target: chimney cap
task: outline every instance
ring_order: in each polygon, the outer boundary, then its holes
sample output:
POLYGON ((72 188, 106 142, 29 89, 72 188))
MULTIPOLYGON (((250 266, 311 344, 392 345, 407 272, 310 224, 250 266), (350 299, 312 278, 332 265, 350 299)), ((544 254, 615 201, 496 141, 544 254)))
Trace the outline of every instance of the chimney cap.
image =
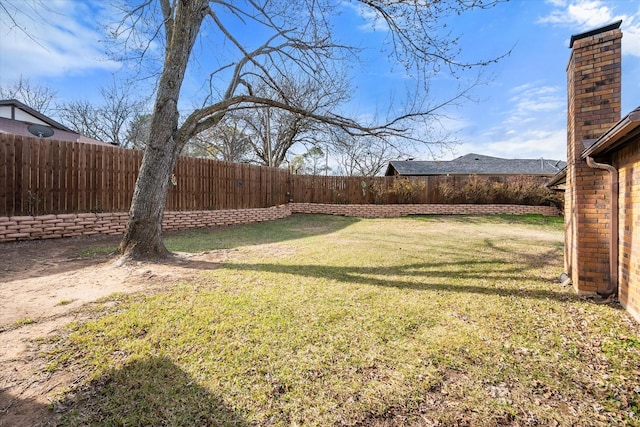
POLYGON ((622 20, 619 20, 615 22, 608 25, 585 32, 571 36, 570 43, 570 48, 572 48, 575 41, 595 35, 601 33, 617 29, 621 26, 622 20))

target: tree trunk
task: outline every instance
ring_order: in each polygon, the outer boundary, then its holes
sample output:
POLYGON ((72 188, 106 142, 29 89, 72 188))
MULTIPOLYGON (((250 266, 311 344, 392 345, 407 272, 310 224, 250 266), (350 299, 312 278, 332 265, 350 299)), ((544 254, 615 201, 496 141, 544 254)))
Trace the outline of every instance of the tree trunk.
POLYGON ((118 251, 125 259, 157 259, 167 257, 169 253, 162 240, 162 222, 170 178, 186 139, 180 135, 178 127, 178 100, 184 75, 192 48, 202 22, 208 10, 208 0, 177 1, 175 12, 167 0, 160 0, 163 8, 167 44, 163 70, 158 87, 156 100, 150 126, 150 133, 135 188, 126 229, 118 251))
POLYGON ((161 237, 162 229, 162 222, 170 180, 171 173, 177 161, 178 153, 174 154, 168 150, 172 147, 165 146, 163 150, 146 150, 135 189, 126 230, 120 245, 120 254, 129 259, 156 259, 163 258, 169 255, 169 251, 165 247, 161 237))

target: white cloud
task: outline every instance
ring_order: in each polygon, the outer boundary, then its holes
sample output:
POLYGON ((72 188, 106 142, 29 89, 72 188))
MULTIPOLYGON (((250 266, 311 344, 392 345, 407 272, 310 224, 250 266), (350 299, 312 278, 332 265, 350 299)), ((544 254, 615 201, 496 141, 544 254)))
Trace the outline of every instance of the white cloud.
POLYGON ((568 25, 578 25, 583 29, 600 26, 609 23, 613 20, 611 8, 606 6, 599 0, 575 0, 570 3, 560 4, 557 2, 550 3, 556 7, 549 15, 538 20, 539 23, 546 23, 568 25))
POLYGON ((559 25, 572 28, 579 32, 603 26, 619 20, 623 20, 622 29, 624 36, 622 47, 623 55, 640 56, 640 9, 632 11, 628 10, 624 13, 616 13, 616 7, 625 7, 634 6, 634 2, 616 2, 601 0, 573 0, 569 2, 558 0, 547 1, 553 8, 549 14, 539 19, 537 23, 559 25))
POLYGON ((95 26, 96 5, 88 2, 64 1, 51 1, 46 3, 46 8, 35 7, 39 5, 24 0, 2 3, 8 5, 8 10, 13 11, 11 18, 4 14, 0 18, 4 24, 13 19, 18 26, 4 25, 0 33, 0 74, 3 80, 12 81, 20 76, 36 78, 75 75, 91 70, 118 70, 120 64, 107 58, 100 41, 105 37, 95 26))
MULTIPOLYGON (((493 126, 480 130, 474 130, 472 123, 468 130, 460 131, 462 142, 457 148, 459 154, 474 152, 481 154, 506 158, 542 158, 561 160, 566 159, 566 102, 563 88, 547 85, 542 82, 532 82, 512 88, 509 92, 509 98, 506 105, 501 114, 501 119, 493 126)), ((482 123, 475 123, 475 126, 482 126, 482 123)))
POLYGON ((366 22, 358 27, 358 29, 364 31, 388 31, 389 29, 388 24, 380 14, 376 13, 374 9, 372 8, 361 5, 357 5, 347 2, 343 2, 342 5, 350 9, 358 15, 361 20, 366 22))
POLYGON ((510 126, 515 125, 523 126, 523 124, 539 122, 541 117, 552 116, 562 112, 566 104, 564 90, 559 87, 546 85, 536 82, 514 87, 510 92, 511 96, 509 100, 510 106, 509 110, 505 114, 505 118, 501 124, 510 126))
POLYGON ((541 158, 559 160, 564 160, 566 157, 566 127, 542 130, 525 130, 511 131, 501 135, 495 133, 496 139, 487 140, 483 138, 479 139, 473 139, 469 138, 457 147, 456 151, 460 154, 475 153, 492 156, 506 158, 541 158))
POLYGON ((638 14, 630 18, 626 21, 623 21, 622 28, 623 33, 622 52, 624 54, 640 57, 640 11, 638 14))

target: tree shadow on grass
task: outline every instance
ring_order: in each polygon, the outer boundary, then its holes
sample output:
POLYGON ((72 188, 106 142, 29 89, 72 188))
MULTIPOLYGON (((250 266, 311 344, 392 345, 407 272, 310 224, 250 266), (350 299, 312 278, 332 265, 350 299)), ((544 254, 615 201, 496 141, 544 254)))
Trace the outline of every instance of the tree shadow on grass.
POLYGON ((223 268, 241 271, 258 271, 307 277, 329 279, 347 283, 427 291, 454 292, 542 299, 553 299, 567 302, 578 297, 560 289, 558 284, 558 290, 534 288, 518 284, 523 282, 543 280, 538 276, 533 274, 527 265, 519 266, 512 263, 500 265, 498 261, 484 260, 462 260, 460 261, 427 262, 407 264, 403 266, 381 267, 356 267, 344 266, 340 267, 320 265, 288 265, 272 263, 246 264, 227 263, 223 268), (483 284, 478 284, 481 280, 483 284))
POLYGON ((220 397, 212 394, 210 390, 198 385, 194 378, 167 358, 161 357, 155 357, 147 359, 137 360, 117 369, 69 394, 66 399, 55 404, 56 409, 62 412, 62 420, 65 425, 78 425, 187 426, 247 426, 247 422, 224 403, 220 397))
POLYGON ((275 243, 333 233, 359 222, 359 218, 340 216, 305 214, 295 214, 285 218, 269 221, 240 225, 225 226, 187 231, 178 231, 167 233, 163 236, 167 248, 172 251, 196 253, 205 251, 221 249, 231 249, 243 246, 251 246, 275 243))
POLYGON ((27 426, 36 427, 54 425, 55 414, 51 412, 47 405, 44 405, 32 399, 24 399, 18 396, 15 396, 5 391, 0 390, 0 426, 27 426))
MULTIPOLYGON (((57 239, 10 242, 0 244, 0 269, 4 274, 0 279, 0 283, 21 279, 27 279, 68 273, 113 261, 121 236, 93 236, 57 239)), ((361 221, 357 218, 337 216, 296 214, 286 218, 270 221, 240 225, 215 227, 171 232, 164 235, 166 245, 172 251, 194 253, 224 249, 231 249, 243 246, 267 244, 332 233, 361 221)), ((209 269, 217 267, 215 263, 202 263, 199 267, 196 262, 184 263, 178 258, 170 257, 157 262, 163 264, 173 264, 180 267, 195 269, 209 269)))

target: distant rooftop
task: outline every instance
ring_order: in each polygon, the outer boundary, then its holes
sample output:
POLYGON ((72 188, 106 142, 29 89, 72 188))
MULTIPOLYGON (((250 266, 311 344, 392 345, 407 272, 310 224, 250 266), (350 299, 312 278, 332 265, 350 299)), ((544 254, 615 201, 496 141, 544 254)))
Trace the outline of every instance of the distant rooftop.
POLYGON ((47 139, 86 143, 100 145, 112 145, 108 143, 84 136, 21 102, 14 99, 8 99, 6 100, 0 100, 0 133, 31 137, 37 137, 47 139))
POLYGON ((567 164, 563 161, 539 158, 535 159, 506 159, 471 153, 449 161, 391 161, 384 175, 390 176, 394 175, 409 176, 452 175, 470 175, 474 174, 481 175, 554 175, 567 164))

